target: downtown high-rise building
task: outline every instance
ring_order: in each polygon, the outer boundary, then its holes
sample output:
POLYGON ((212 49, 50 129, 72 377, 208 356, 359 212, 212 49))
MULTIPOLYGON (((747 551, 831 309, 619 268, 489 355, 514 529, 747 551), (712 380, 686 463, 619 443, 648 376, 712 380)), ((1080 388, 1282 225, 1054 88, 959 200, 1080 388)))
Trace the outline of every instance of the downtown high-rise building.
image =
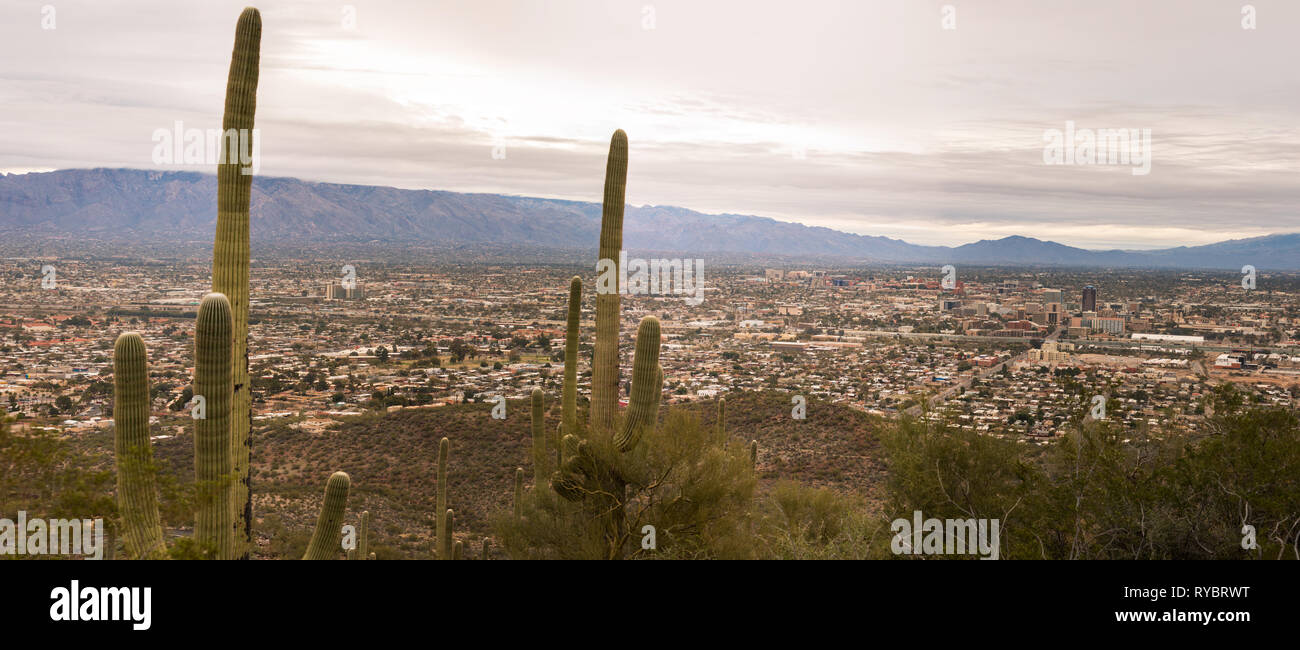
POLYGON ((1096 312, 1096 290, 1094 286, 1088 285, 1082 290, 1082 311, 1089 312, 1096 312))

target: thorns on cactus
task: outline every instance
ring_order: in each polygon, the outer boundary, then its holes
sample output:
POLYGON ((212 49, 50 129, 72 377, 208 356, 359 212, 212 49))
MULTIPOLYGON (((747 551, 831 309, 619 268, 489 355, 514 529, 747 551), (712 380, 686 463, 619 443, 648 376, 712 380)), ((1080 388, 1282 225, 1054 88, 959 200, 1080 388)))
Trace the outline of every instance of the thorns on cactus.
POLYGON ((581 310, 582 279, 575 275, 571 280, 569 296, 566 334, 564 374, 562 392, 562 422, 561 435, 577 433, 577 409, 576 405, 577 387, 577 355, 580 338, 579 325, 581 310))
POLYGON ((328 480, 323 503, 318 518, 315 530, 303 559, 308 560, 328 560, 337 558, 342 528, 342 522, 350 488, 350 477, 342 471, 333 473, 328 480))
POLYGON ((194 442, 195 456, 195 478, 198 490, 195 517, 195 540, 202 546, 215 548, 217 559, 233 559, 235 555, 235 534, 233 488, 231 483, 232 457, 230 441, 231 423, 230 419, 233 379, 231 364, 232 326, 231 307, 225 295, 210 292, 202 301, 197 314, 195 330, 195 367, 194 394, 205 399, 205 417, 195 420, 194 442))
POLYGON ((625 452, 636 445, 645 429, 653 427, 657 419, 657 413, 662 391, 662 373, 658 361, 660 346, 660 325, 658 319, 652 316, 643 318, 638 328, 633 368, 633 380, 628 412, 621 428, 615 437, 614 442, 619 451, 625 452))
POLYGON ((134 332, 125 332, 117 338, 114 348, 114 399, 115 455, 117 470, 117 496, 125 529, 126 548, 132 557, 142 559, 162 559, 166 554, 160 523, 149 424, 149 386, 146 348, 141 336, 134 332))
MULTIPOLYGON (((223 155, 218 166, 218 201, 211 290, 225 295, 229 301, 233 320, 232 356, 234 392, 231 405, 230 445, 233 457, 233 495, 238 555, 247 560, 251 544, 251 502, 249 462, 251 423, 251 400, 247 350, 249 293, 249 240, 251 168, 245 167, 239 151, 230 152, 231 138, 222 138, 223 155)), ((223 132, 239 134, 234 144, 247 156, 254 150, 252 142, 260 61, 261 20, 259 10, 249 7, 242 12, 238 21, 228 77, 222 126, 223 132)))
POLYGON ((449 520, 451 512, 447 507, 447 468, 449 453, 449 438, 443 437, 439 442, 436 506, 436 544, 438 559, 450 559, 452 550, 450 539, 451 524, 449 520))
MULTIPOLYGON (((590 420, 594 428, 610 429, 613 425, 618 402, 619 376, 619 350, 620 286, 602 286, 598 285, 596 304, 596 335, 593 365, 590 420)), ((623 223, 628 155, 627 135, 620 129, 612 135, 607 161, 598 262, 598 269, 612 265, 612 276, 616 285, 621 274, 618 268, 622 246, 623 223)))

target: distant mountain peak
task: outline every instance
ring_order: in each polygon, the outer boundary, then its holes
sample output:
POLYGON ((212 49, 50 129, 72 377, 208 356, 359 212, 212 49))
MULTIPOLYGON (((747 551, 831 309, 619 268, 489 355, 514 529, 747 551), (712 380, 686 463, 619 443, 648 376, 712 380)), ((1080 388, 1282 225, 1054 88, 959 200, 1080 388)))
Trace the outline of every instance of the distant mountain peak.
MULTIPOLYGON (((1261 269, 1300 269, 1300 232, 1225 241, 1210 245, 1146 251, 1087 250, 1016 234, 952 247, 918 245, 880 235, 860 235, 763 217, 728 213, 708 214, 673 206, 645 205, 626 207, 624 241, 628 250, 680 252, 695 255, 737 254, 792 259, 835 259, 856 262, 1116 267, 1168 267, 1240 269, 1246 263, 1261 269)), ((252 236, 258 244, 384 242, 463 246, 484 245, 527 246, 560 249, 595 249, 599 234, 601 208, 599 203, 498 194, 468 193, 305 181, 291 178, 258 176, 252 184, 252 236)), ((0 175, 0 232, 107 240, 174 241, 178 238, 211 238, 215 224, 216 176, 199 172, 97 168, 0 175)))

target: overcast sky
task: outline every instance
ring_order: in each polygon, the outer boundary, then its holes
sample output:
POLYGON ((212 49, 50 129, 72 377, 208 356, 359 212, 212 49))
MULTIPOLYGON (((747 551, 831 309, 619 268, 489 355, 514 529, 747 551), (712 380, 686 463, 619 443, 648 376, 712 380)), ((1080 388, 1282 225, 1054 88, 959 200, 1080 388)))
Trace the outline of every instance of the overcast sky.
MULTIPOLYGON (((1255 29, 1243 29, 1243 2, 1216 0, 943 1, 570 0, 355 0, 347 2, 258 2, 264 24, 258 108, 262 174, 321 181, 600 200, 608 138, 619 127, 630 135, 628 202, 765 216, 927 244, 953 244, 1017 234, 1091 248, 1189 245, 1300 229, 1300 1, 1255 0, 1255 29), (1068 120, 1078 129, 1151 129, 1150 173, 1134 174, 1134 165, 1047 165, 1045 131, 1065 129, 1068 120)), ((0 172, 105 166, 155 169, 153 132, 181 120, 187 128, 219 128, 235 22, 244 3, 218 0, 2 0, 0 9, 0 172)), ((214 166, 170 167, 212 172, 214 166)))

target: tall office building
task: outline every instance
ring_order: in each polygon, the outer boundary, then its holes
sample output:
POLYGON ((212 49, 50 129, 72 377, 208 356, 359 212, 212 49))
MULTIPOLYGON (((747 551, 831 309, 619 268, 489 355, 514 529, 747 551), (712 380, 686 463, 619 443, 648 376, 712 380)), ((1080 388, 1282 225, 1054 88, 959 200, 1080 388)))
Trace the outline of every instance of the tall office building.
POLYGON ((1088 285, 1083 289, 1082 296, 1082 311, 1096 311, 1096 290, 1094 286, 1088 285))

